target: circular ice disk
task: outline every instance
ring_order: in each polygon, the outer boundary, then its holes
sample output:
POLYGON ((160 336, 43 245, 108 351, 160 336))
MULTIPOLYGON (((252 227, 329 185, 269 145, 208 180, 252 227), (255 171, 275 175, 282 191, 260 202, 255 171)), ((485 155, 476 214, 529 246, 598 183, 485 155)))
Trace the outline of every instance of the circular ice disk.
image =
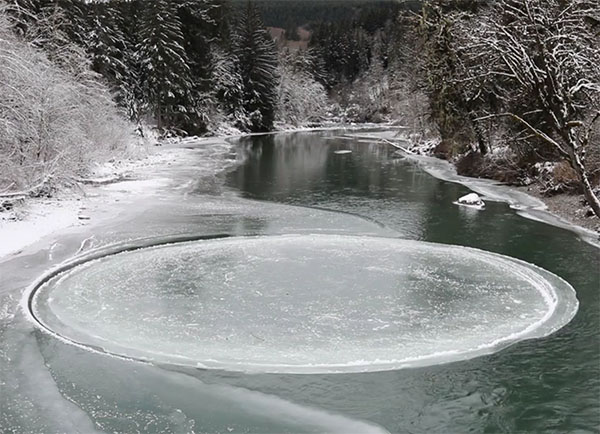
POLYGON ((57 275, 39 288, 32 299, 32 312, 45 328, 74 343, 118 355, 153 361, 241 371, 296 373, 370 371, 442 363, 492 352, 519 340, 547 335, 566 324, 575 314, 578 304, 570 284, 543 269, 514 259, 474 249, 386 238, 321 235, 297 235, 293 236, 248 237, 178 243, 125 252, 93 260, 57 275))

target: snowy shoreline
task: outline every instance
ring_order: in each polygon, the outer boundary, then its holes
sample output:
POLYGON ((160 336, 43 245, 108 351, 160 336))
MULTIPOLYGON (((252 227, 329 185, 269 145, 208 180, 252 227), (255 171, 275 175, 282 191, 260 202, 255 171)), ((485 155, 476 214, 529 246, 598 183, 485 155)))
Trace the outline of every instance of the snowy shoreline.
MULTIPOLYGON (((132 158, 100 164, 92 171, 90 177, 80 182, 78 186, 59 191, 55 196, 48 198, 29 198, 9 211, 0 212, 0 262, 20 253, 27 247, 59 231, 90 224, 90 208, 101 208, 103 204, 129 199, 142 193, 149 195, 168 180, 149 176, 149 172, 185 162, 186 151, 180 147, 188 143, 203 144, 216 143, 229 143, 230 140, 262 134, 247 134, 239 132, 209 137, 190 137, 173 140, 166 139, 158 146, 147 145, 145 155, 141 158, 132 158)), ((374 124, 346 125, 342 124, 316 127, 303 127, 293 128, 281 125, 282 129, 266 134, 273 134, 336 130, 350 130, 376 128, 394 128, 385 124, 374 124)))
MULTIPOLYGON (((187 154, 181 145, 187 143, 204 143, 225 142, 252 135, 246 134, 234 134, 225 136, 205 137, 192 137, 168 142, 154 148, 142 159, 131 159, 100 165, 89 180, 112 180, 116 182, 93 182, 62 192, 51 198, 30 198, 22 205, 0 214, 0 261, 18 254, 27 247, 52 234, 73 227, 90 225, 89 208, 101 208, 104 204, 151 195, 169 180, 156 175, 158 169, 168 169, 171 165, 184 163, 187 154)), ((590 244, 600 248, 598 233, 569 221, 549 208, 544 198, 534 196, 518 188, 503 186, 493 181, 459 176, 451 163, 436 158, 407 154, 407 158, 412 159, 431 175, 446 181, 460 183, 482 195, 488 200, 505 202, 515 209, 521 216, 573 231, 590 244)), ((386 141, 399 139, 395 134, 400 127, 383 124, 367 125, 343 125, 309 128, 288 129, 269 133, 274 134, 336 130, 344 131, 392 128, 387 132, 347 134, 349 138, 386 141)))
POLYGON ((90 225, 91 214, 95 213, 94 219, 97 220, 106 206, 110 204, 151 195, 167 183, 168 179, 156 175, 156 170, 183 161, 184 153, 168 144, 154 148, 141 159, 129 159, 101 164, 93 171, 91 177, 77 186, 59 191, 56 195, 50 198, 27 198, 24 203, 14 206, 11 210, 0 213, 0 262, 20 253, 29 246, 53 234, 70 228, 90 225))
POLYGON ((382 143, 393 147, 406 158, 413 161, 429 174, 438 179, 449 182, 461 184, 482 196, 485 200, 508 203, 520 216, 574 232, 584 241, 600 249, 600 237, 598 232, 588 227, 582 226, 575 222, 573 216, 574 209, 556 205, 558 196, 551 198, 544 197, 540 194, 536 195, 525 187, 508 186, 491 179, 475 178, 457 174, 455 166, 450 162, 429 155, 417 153, 414 146, 403 147, 393 141, 404 143, 411 143, 407 137, 394 135, 391 131, 378 133, 361 133, 347 136, 365 140, 378 140, 382 143))

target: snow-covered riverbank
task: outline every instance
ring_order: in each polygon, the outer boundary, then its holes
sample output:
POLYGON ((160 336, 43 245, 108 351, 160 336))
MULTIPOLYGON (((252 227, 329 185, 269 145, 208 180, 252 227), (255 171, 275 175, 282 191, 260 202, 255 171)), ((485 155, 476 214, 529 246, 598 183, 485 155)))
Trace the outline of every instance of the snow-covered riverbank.
MULTIPOLYGON (((29 198, 9 211, 0 212, 0 259, 19 253, 22 249, 47 236, 66 228, 90 224, 90 210, 101 208, 103 203, 118 201, 128 197, 150 194, 166 182, 164 178, 153 178, 151 174, 175 164, 185 162, 187 152, 184 148, 186 143, 207 144, 222 143, 226 146, 225 140, 238 138, 253 134, 245 134, 236 129, 223 129, 221 136, 204 138, 192 137, 181 139, 167 140, 160 146, 147 145, 143 151, 137 153, 143 157, 114 160, 96 167, 88 178, 74 187, 64 189, 51 198, 29 198)), ((332 124, 315 127, 293 127, 280 125, 281 130, 271 133, 301 132, 394 127, 385 125, 372 124, 350 125, 336 125, 332 124)))
MULTIPOLYGON (((251 267, 261 255, 271 261, 283 259, 282 248, 290 260, 274 263, 286 268, 278 275, 287 282, 304 282, 307 270, 326 267, 315 279, 346 294, 348 286, 332 275, 347 267, 361 279, 367 274, 380 275, 382 252, 360 244, 366 239, 376 243, 415 244, 401 239, 461 244, 515 257, 548 269, 592 294, 597 275, 580 271, 592 268, 595 251, 568 232, 519 218, 505 206, 491 203, 481 212, 454 207, 451 202, 466 192, 464 187, 434 180, 414 164, 392 158, 391 149, 373 139, 342 139, 359 131, 336 131, 327 133, 286 134, 235 141, 189 140, 157 148, 157 157, 169 159, 129 171, 126 181, 86 187, 75 213, 89 217, 23 248, 22 254, 0 258, 0 405, 4 410, 1 424, 19 432, 66 432, 96 429, 109 432, 127 432, 150 422, 171 432, 194 426, 209 432, 250 426, 252 432, 293 431, 309 426, 311 431, 377 432, 380 425, 395 431, 394 419, 363 417, 363 396, 379 397, 372 410, 396 416, 399 402, 412 402, 435 373, 463 380, 475 372, 495 379, 504 366, 507 375, 522 371, 522 359, 505 368, 515 351, 427 369, 408 369, 369 375, 370 390, 364 393, 364 374, 297 376, 258 376, 186 367, 163 369, 164 365, 131 363, 140 351, 160 349, 156 339, 160 333, 186 331, 162 342, 183 351, 210 348, 194 345, 200 336, 215 336, 214 330, 202 335, 197 331, 204 325, 223 330, 217 322, 197 320, 207 314, 194 303, 208 293, 195 288, 201 280, 183 272, 182 266, 204 279, 211 276, 217 284, 201 283, 217 296, 211 301, 226 314, 215 316, 237 333, 253 332, 242 339, 252 353, 259 346, 271 345, 275 331, 300 336, 309 332, 306 348, 291 344, 287 338, 276 341, 314 362, 324 363, 316 348, 328 348, 327 343, 365 336, 368 345, 376 341, 369 336, 398 332, 386 323, 372 297, 351 297, 344 307, 353 321, 355 308, 365 313, 359 322, 368 336, 330 311, 313 316, 323 329, 341 323, 348 325, 343 337, 318 346, 302 317, 267 334, 254 331, 259 308, 266 318, 277 317, 265 310, 269 287, 279 289, 277 281, 262 287, 275 270, 267 264, 263 275, 245 267, 246 277, 238 283, 249 290, 243 304, 222 294, 224 267, 229 281, 240 268, 214 250, 218 262, 205 261, 204 251, 193 250, 192 258, 168 263, 160 279, 143 270, 159 270, 158 263, 148 260, 129 262, 125 253, 111 259, 122 274, 104 268, 96 275, 99 286, 82 285, 90 294, 68 289, 68 293, 49 293, 32 310, 41 323, 29 317, 30 288, 69 261, 148 246, 174 253, 166 244, 218 236, 231 237, 217 242, 188 243, 203 249, 223 244, 233 256, 251 267), (341 182, 327 190, 345 171, 345 163, 358 163, 351 180, 365 180, 375 189, 362 185, 347 191, 341 182), (339 255, 325 253, 318 239, 339 243, 339 255), (175 288, 160 300, 148 282, 159 288, 175 288), (52 318, 73 319, 72 325, 60 330, 52 318), (246 306, 252 301, 257 309, 236 313, 232 309, 246 306), (104 342, 83 340, 79 333, 96 336, 104 342), (366 255, 376 262, 363 274, 366 255), (344 259, 353 250, 357 253, 354 263, 344 259), (352 149, 351 154, 335 155, 337 149, 352 149), (300 192, 307 180, 311 183, 306 195, 300 192), (338 410, 339 396, 350 397, 338 410), (295 202, 280 200, 299 193, 295 202), (273 250, 276 240, 283 240, 279 251, 273 250), (47 324, 52 335, 35 324, 47 324), (114 335, 101 334, 100 324, 114 335), (117 322, 105 321, 112 311, 117 322), (113 355, 94 352, 99 347, 113 355), (370 197, 357 194, 368 189, 370 197), (390 181, 381 191, 381 181, 390 181)), ((459 336, 478 335, 482 325, 495 332, 518 325, 506 318, 540 314, 522 295, 523 286, 512 284, 513 296, 494 301, 506 294, 488 290, 490 304, 471 303, 477 326, 459 336)), ((595 321, 580 333, 565 332, 513 348, 554 349, 547 357, 580 373, 575 362, 561 360, 566 336, 573 340, 594 331, 595 321)), ((274 308, 303 315, 318 297, 280 295, 274 308)), ((374 350, 348 342, 364 354, 335 351, 327 363, 354 364, 348 369, 357 370, 374 350)), ((458 258, 476 277, 473 284, 487 285, 488 270, 458 258)), ((388 269, 396 277, 405 249, 394 246, 388 269)), ((463 300, 455 298, 452 326, 468 317, 463 300)), ((582 293, 583 317, 593 311, 594 301, 582 293)), ((382 276, 381 281, 356 288, 383 288, 392 281, 382 276)), ((585 340, 568 341, 568 354, 586 345, 585 340)), ((426 403, 416 402, 401 417, 416 414, 426 403)), ((229 336, 221 341, 235 350, 245 349, 229 336)), ((422 328, 440 323, 412 315, 422 328)), ((440 261, 431 261, 434 272, 447 277, 440 261)), ((456 354, 456 338, 448 337, 445 348, 456 354)), ((594 371, 590 362, 581 376, 584 383, 594 371)), ((449 293, 461 298, 475 285, 449 293)), ((399 300, 395 287, 392 302, 381 299, 387 307, 399 300)), ((515 281, 514 267, 508 267, 506 278, 515 281)), ((417 338, 415 350, 432 341, 417 338)), ((465 415, 472 414, 472 402, 465 403, 465 415)), ((583 384, 584 400, 594 395, 583 384)), ((98 178, 122 174, 109 170, 98 178)), ((535 290, 544 300, 551 292, 535 290)), ((449 328, 438 327, 443 340, 449 328)), ((423 278, 417 269, 411 280, 423 278)), ((420 303, 421 290, 412 298, 420 303)))
POLYGON ((61 191, 51 198, 29 198, 23 203, 7 211, 0 213, 0 260, 19 253, 28 246, 56 232, 72 227, 89 225, 92 219, 100 219, 107 204, 141 198, 150 196, 170 180, 160 175, 160 171, 167 169, 172 165, 184 163, 188 150, 168 145, 150 148, 144 157, 136 159, 115 160, 97 167, 86 181, 61 191))
POLYGON ((409 139, 396 131, 381 131, 383 132, 350 134, 346 136, 368 141, 379 140, 383 143, 396 148, 400 154, 418 164, 431 175, 442 180, 461 184, 480 194, 487 200, 502 202, 506 202, 522 216, 576 232, 586 241, 596 246, 600 246, 599 230, 600 222, 596 217, 585 217, 585 207, 581 204, 583 195, 569 195, 565 193, 551 197, 547 197, 537 192, 534 186, 526 187, 508 186, 490 179, 475 178, 458 175, 455 166, 450 162, 431 156, 431 152, 434 147, 429 143, 418 145, 411 143, 409 139))
MULTIPOLYGON (((222 143, 224 147, 229 145, 224 140, 242 136, 235 133, 228 136, 205 138, 189 138, 150 148, 143 158, 118 160, 98 166, 86 183, 81 183, 78 187, 65 190, 51 198, 30 198, 22 205, 0 214, 0 260, 19 253, 26 247, 56 232, 72 227, 89 225, 92 219, 102 218, 106 204, 148 197, 170 182, 166 173, 172 165, 184 164, 191 150, 185 148, 185 143, 206 144, 222 143)), ((578 208, 571 206, 560 206, 561 197, 545 198, 540 195, 533 196, 526 189, 503 186, 493 181, 470 178, 457 175, 452 165, 448 162, 430 157, 409 155, 432 175, 448 181, 461 183, 483 195, 487 199, 508 202, 526 217, 544 221, 553 225, 573 230, 589 241, 598 242, 593 220, 589 225, 584 224, 594 219, 574 219, 578 208)), ((400 137, 397 128, 386 131, 356 133, 351 130, 369 128, 386 128, 382 125, 342 125, 317 128, 305 128, 289 132, 329 130, 350 130, 347 136, 371 142, 377 140, 399 142, 404 146, 408 146, 400 137)), ((571 205, 578 199, 569 198, 571 205)))

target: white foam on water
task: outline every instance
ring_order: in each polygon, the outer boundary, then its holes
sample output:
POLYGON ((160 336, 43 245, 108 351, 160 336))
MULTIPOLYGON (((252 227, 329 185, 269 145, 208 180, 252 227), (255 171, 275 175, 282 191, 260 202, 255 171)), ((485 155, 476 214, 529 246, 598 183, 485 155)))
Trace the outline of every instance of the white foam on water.
POLYGON ((60 338, 87 348, 98 347, 111 354, 142 360, 250 372, 292 372, 297 373, 374 371, 443 363, 497 351, 519 340, 548 335, 569 322, 579 306, 572 287, 557 276, 525 262, 474 249, 387 238, 329 235, 264 236, 184 243, 143 249, 97 259, 74 268, 49 281, 34 294, 33 305, 36 319, 60 338), (389 327, 372 327, 373 322, 389 327))

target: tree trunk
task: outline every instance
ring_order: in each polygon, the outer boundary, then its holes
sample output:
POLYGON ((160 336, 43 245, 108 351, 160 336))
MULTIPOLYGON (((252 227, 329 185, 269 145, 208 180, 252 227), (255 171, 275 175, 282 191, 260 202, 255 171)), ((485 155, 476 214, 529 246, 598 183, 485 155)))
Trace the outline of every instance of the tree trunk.
POLYGON ((475 120, 473 115, 470 115, 471 123, 477 140, 479 151, 484 157, 488 151, 488 147, 485 139, 485 135, 480 123, 475 120))
POLYGON ((586 175, 583 181, 584 195, 588 203, 597 217, 600 218, 600 201, 594 193, 590 183, 586 175))
POLYGON ((159 102, 157 106, 157 128, 160 132, 162 128, 162 116, 161 107, 161 103, 159 102))
POLYGON ((582 184, 584 196, 596 216, 600 219, 600 201, 594 193, 593 188, 588 178, 587 173, 579 155, 574 151, 571 156, 571 164, 574 169, 577 173, 579 177, 582 184))

